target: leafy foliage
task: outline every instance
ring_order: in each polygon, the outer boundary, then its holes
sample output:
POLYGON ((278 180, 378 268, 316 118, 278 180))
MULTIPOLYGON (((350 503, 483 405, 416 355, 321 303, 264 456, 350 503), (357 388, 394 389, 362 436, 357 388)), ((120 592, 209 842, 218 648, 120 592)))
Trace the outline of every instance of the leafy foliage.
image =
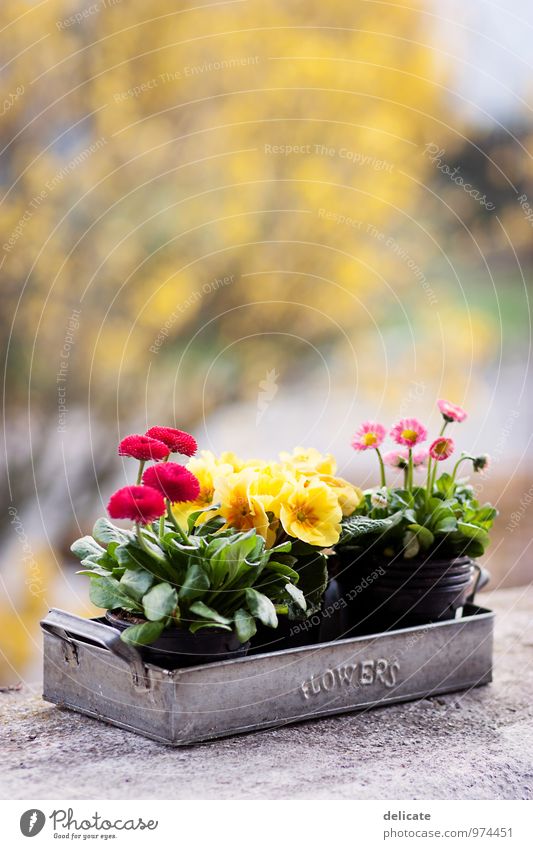
POLYGON ((450 474, 445 473, 436 480, 434 488, 429 497, 424 487, 415 487, 411 490, 390 488, 385 491, 387 506, 373 507, 371 492, 366 493, 364 501, 354 515, 343 520, 341 539, 336 550, 349 549, 353 552, 368 549, 373 555, 391 557, 401 553, 406 560, 422 554, 438 557, 455 557, 464 555, 475 557, 482 555, 489 543, 489 531, 497 515, 497 510, 489 504, 480 505, 474 495, 473 488, 461 482, 455 482, 450 474))
POLYGON ((256 632, 256 620, 272 628, 278 627, 278 613, 303 616, 308 612, 307 589, 312 610, 321 600, 326 580, 325 557, 305 551, 302 586, 298 586, 301 576, 295 566, 296 558, 290 555, 291 543, 287 542, 266 550, 264 539, 253 529, 246 532, 207 530, 205 526, 186 537, 169 524, 165 525, 163 534, 159 536, 148 526, 136 534, 121 530, 105 519, 99 519, 94 528, 94 537, 84 537, 73 544, 72 550, 85 566, 81 573, 88 575, 91 581, 90 596, 93 603, 102 608, 124 610, 147 620, 125 630, 122 635, 125 641, 146 644, 158 638, 165 628, 174 625, 195 632, 204 628, 235 630, 241 642, 246 642, 256 632), (99 543, 107 543, 106 549, 99 543))

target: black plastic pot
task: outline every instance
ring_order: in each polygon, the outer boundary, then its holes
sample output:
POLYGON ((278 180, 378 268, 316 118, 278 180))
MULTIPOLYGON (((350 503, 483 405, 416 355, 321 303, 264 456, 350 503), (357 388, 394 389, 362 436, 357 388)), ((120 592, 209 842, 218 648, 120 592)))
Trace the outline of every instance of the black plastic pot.
MULTIPOLYGON (((146 661, 169 669, 180 668, 242 657, 246 655, 250 644, 241 644, 234 632, 209 628, 199 631, 194 634, 187 630, 173 627, 164 630, 160 637, 148 646, 136 646, 146 661)), ((109 624, 122 631, 136 622, 125 619, 119 610, 106 612, 105 618, 109 624)), ((138 622, 146 621, 139 617, 138 622)))
POLYGON ((290 620, 285 616, 279 616, 277 629, 271 629, 258 623, 256 635, 252 638, 250 652, 252 654, 264 653, 286 649, 295 648, 326 642, 336 639, 339 626, 337 620, 339 606, 337 602, 340 594, 340 590, 335 579, 330 579, 323 600, 321 609, 307 619, 301 620, 290 620))
POLYGON ((290 620, 285 616, 279 616, 277 629, 270 628, 258 623, 256 632, 251 641, 250 654, 260 654, 292 648, 296 648, 319 642, 319 636, 321 620, 319 613, 305 621, 290 620))
POLYGON ((473 601, 476 591, 487 583, 490 577, 488 573, 468 557, 449 559, 404 559, 382 560, 375 558, 362 564, 352 563, 341 555, 337 563, 337 578, 347 605, 344 623, 344 637, 356 633, 367 633, 454 619, 465 604, 473 601))

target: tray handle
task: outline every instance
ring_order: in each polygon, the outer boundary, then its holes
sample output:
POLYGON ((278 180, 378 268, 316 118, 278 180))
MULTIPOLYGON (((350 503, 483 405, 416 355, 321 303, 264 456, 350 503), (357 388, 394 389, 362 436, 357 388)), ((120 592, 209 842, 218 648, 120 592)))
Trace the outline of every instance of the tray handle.
POLYGON ((55 634, 72 646, 70 637, 80 637, 96 643, 123 660, 129 665, 132 676, 134 686, 143 689, 149 689, 149 681, 146 669, 140 654, 137 649, 120 639, 120 632, 112 626, 78 616, 59 609, 52 608, 44 619, 40 622, 42 630, 55 634))
POLYGON ((474 562, 474 566, 477 572, 473 587, 467 599, 467 603, 473 604, 474 602, 476 593, 489 583, 491 576, 488 570, 481 566, 476 562, 474 562))

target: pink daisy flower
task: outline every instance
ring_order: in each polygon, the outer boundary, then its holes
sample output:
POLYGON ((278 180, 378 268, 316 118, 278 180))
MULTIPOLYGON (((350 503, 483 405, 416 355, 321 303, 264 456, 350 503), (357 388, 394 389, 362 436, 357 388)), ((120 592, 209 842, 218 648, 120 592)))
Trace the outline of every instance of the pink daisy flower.
POLYGON ((467 414, 465 410, 459 406, 443 399, 439 399, 437 402, 439 409, 446 422, 462 422, 467 418, 467 414))
POLYGON ((426 464, 428 457, 428 451, 424 449, 417 452, 413 452, 412 458, 414 467, 422 466, 426 464))
POLYGON ((434 440, 429 449, 429 453, 432 458, 437 461, 442 461, 448 459, 453 452, 455 447, 454 442, 451 438, 441 436, 434 440))
POLYGON ((421 442, 425 441, 427 437, 427 430, 416 418, 404 418, 399 421, 392 429, 390 433, 396 443, 404 445, 411 448, 421 442))
POLYGON ((384 440, 386 435, 386 430, 384 426, 376 422, 367 421, 362 424, 354 436, 351 444, 354 449, 358 451, 363 451, 369 449, 378 449, 384 440))
MULTIPOLYGON (((389 452, 383 456, 384 463, 389 466, 395 468, 405 469, 408 464, 408 451, 404 449, 389 452)), ((414 467, 422 466, 426 463, 428 456, 428 452, 425 450, 421 450, 417 452, 413 452, 412 458, 414 467)))
POLYGON ((407 467, 408 461, 408 456, 407 451, 400 450, 397 450, 386 453, 383 457, 384 464, 390 467, 403 469, 407 467))

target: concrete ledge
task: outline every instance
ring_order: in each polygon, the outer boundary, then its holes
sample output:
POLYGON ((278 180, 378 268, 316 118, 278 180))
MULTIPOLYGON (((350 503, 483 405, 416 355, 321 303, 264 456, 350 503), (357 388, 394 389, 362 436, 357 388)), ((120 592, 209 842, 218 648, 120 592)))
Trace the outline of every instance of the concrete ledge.
POLYGON ((161 798, 166 799, 194 798, 461 799, 533 799, 533 586, 483 594, 482 604, 497 611, 494 684, 474 690, 245 736, 175 750, 42 702, 39 694, 27 688, 0 694, 0 742, 3 754, 0 770, 0 797, 19 799, 161 798))

